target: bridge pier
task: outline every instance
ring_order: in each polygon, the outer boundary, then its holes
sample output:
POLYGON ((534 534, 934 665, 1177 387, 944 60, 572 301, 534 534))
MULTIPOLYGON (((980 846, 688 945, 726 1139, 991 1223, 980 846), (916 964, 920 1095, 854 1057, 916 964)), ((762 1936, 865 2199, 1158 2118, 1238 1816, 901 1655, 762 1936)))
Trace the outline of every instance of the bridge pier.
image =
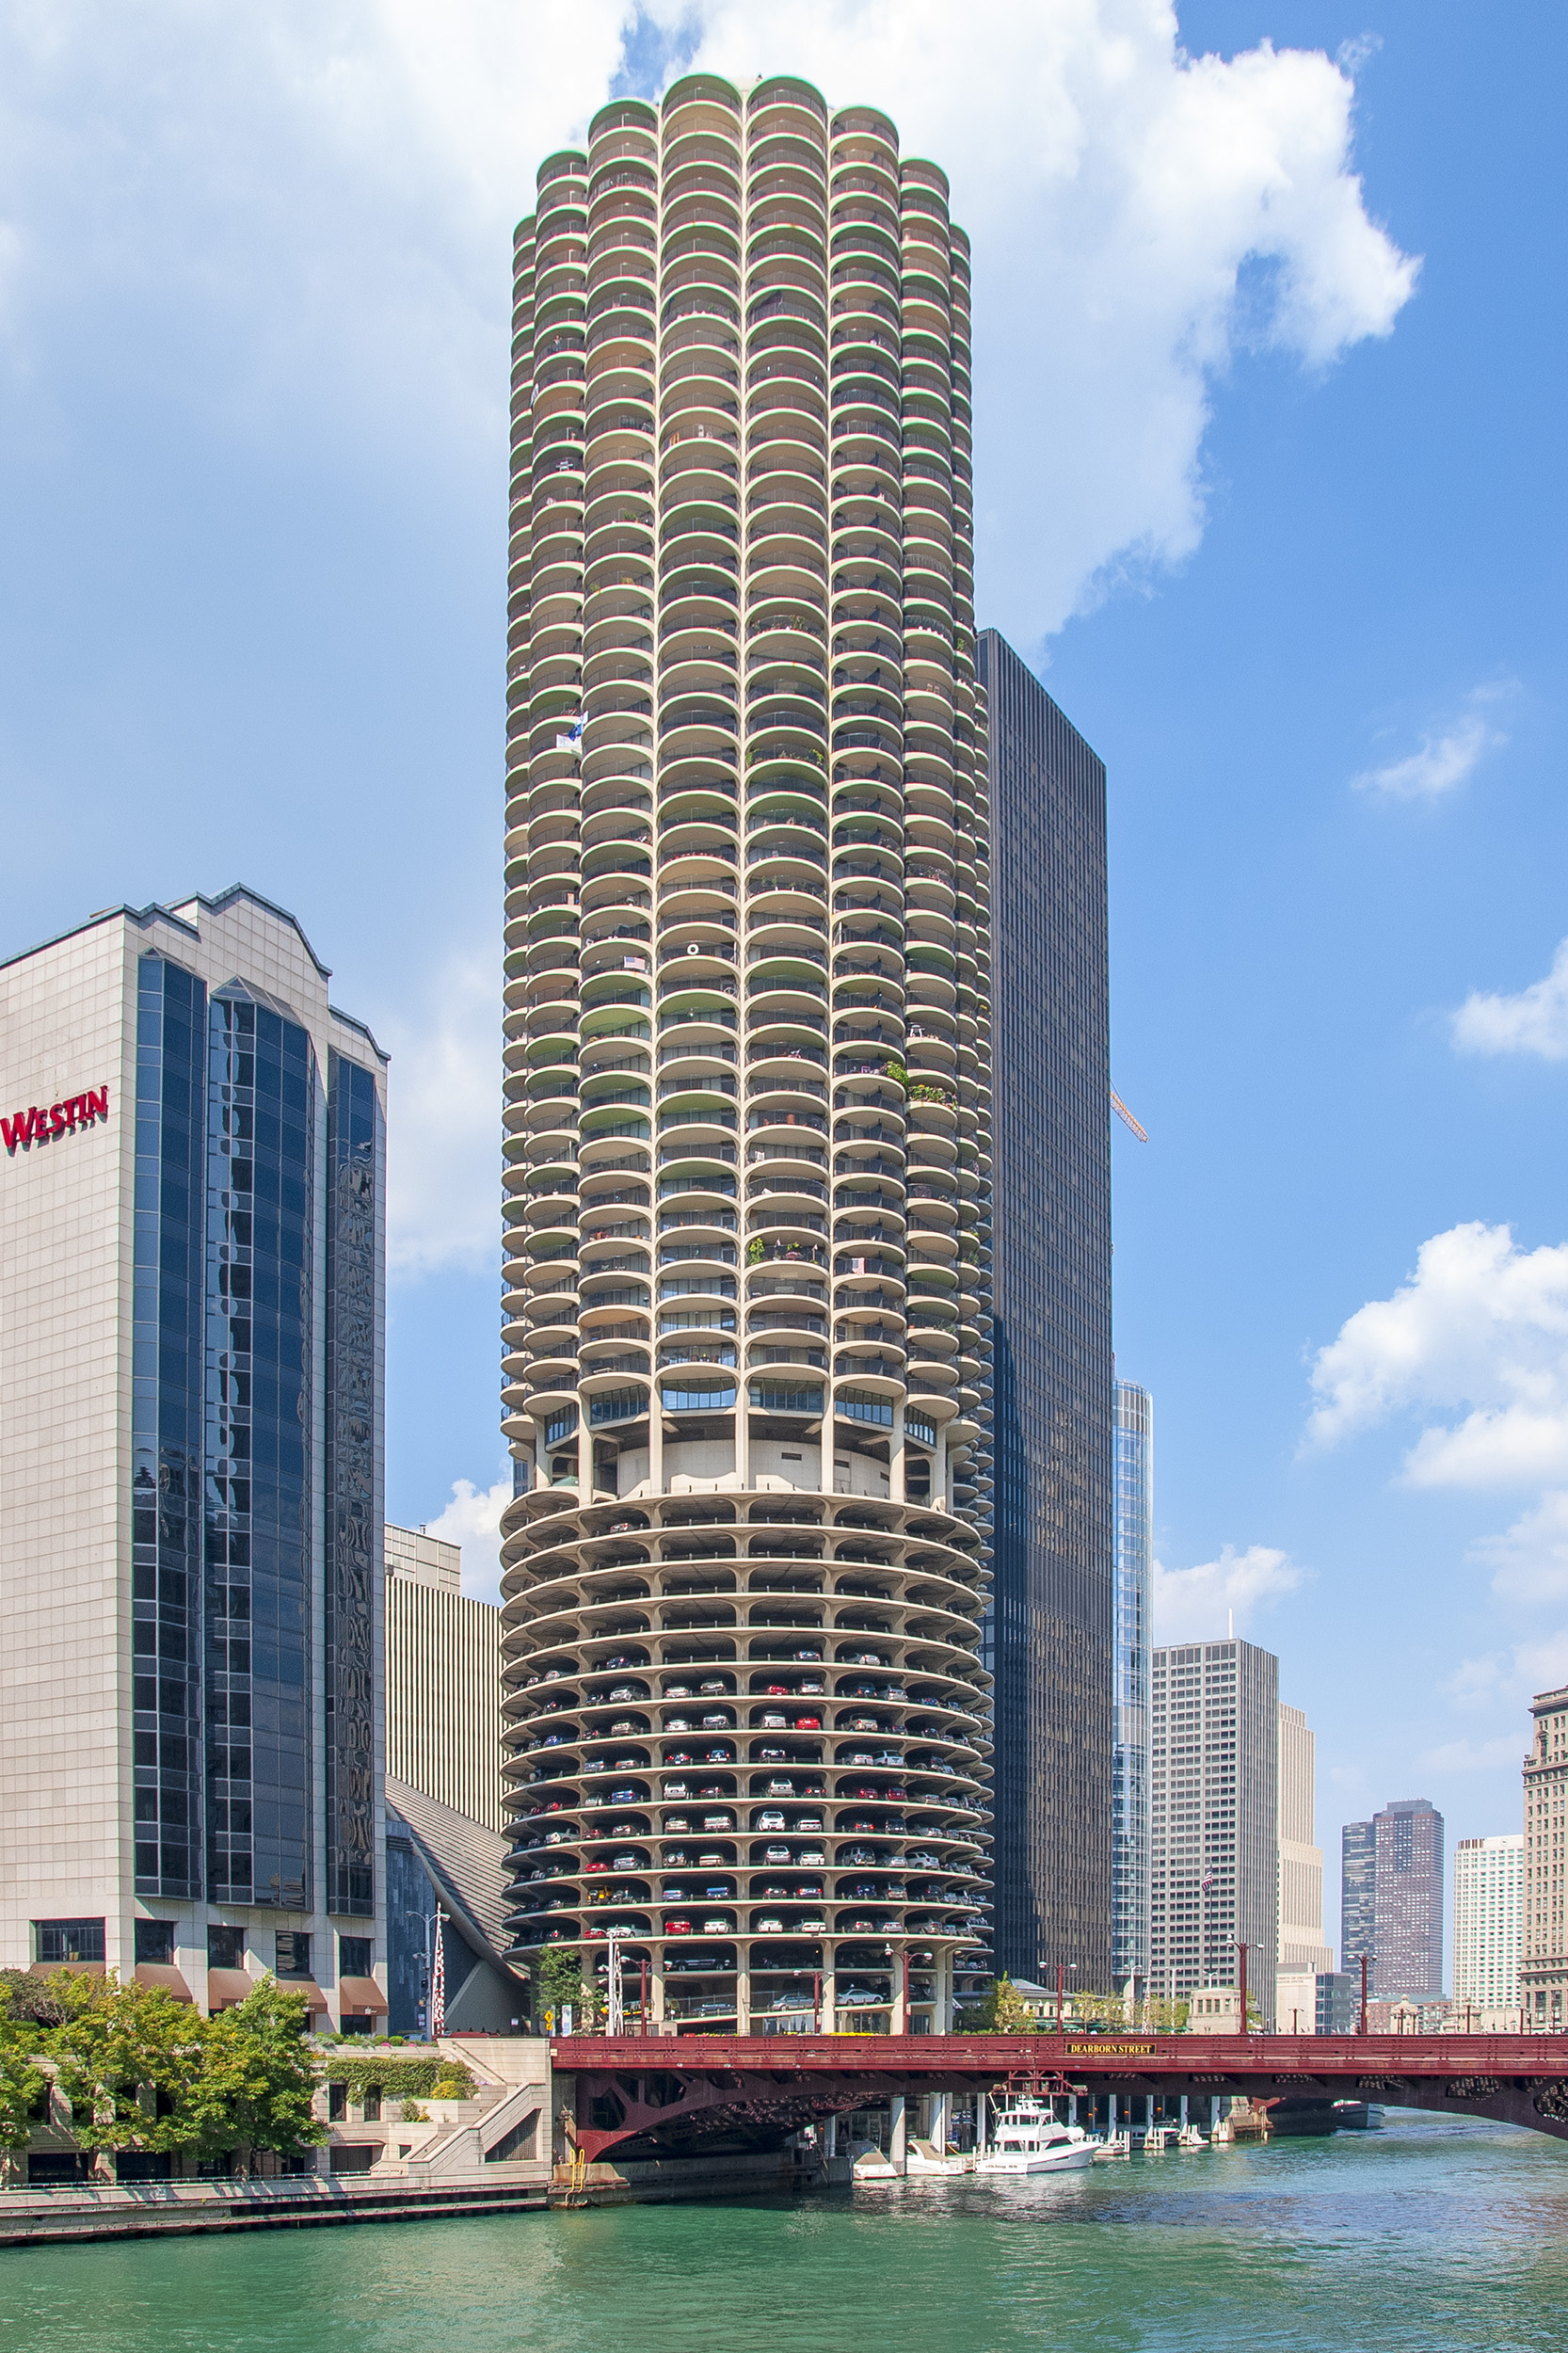
POLYGON ((907 2174, 907 2097, 904 2091, 889 2094, 889 2160, 898 2173, 907 2174))

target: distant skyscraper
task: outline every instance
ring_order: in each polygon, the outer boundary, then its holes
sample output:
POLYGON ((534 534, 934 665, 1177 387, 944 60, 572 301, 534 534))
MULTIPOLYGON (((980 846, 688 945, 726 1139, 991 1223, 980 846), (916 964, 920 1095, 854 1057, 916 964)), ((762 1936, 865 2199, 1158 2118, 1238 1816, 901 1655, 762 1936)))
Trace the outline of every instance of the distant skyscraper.
MULTIPOLYGON (((1370 1819, 1344 1824, 1342 1834, 1340 1956, 1343 1970, 1358 1974, 1361 1960, 1376 1954, 1375 1828, 1370 1819)), ((1368 1992, 1373 1983, 1368 1971, 1368 1992)))
POLYGON ((1425 1800, 1394 1801, 1368 1821, 1345 1825, 1342 1848, 1342 1959, 1345 1969, 1358 1972, 1361 1956, 1369 1956, 1368 1993, 1380 2000, 1436 2001, 1442 1994, 1444 1919, 1444 1828, 1442 1816, 1425 1800))
POLYGON ((1152 1548, 1152 1399, 1146 1390, 1129 1382, 1115 1383, 1115 1567, 1114 1734, 1112 1792, 1112 1973, 1117 1984, 1146 1983, 1149 1970, 1149 1804, 1150 1566, 1152 1548))
POLYGON ((1535 1738, 1524 1767, 1524 1864, 1521 1996, 1531 2027, 1557 2029, 1568 2023, 1568 1686, 1539 1693, 1531 1703, 1535 1738))
POLYGON ((1242 1640, 1154 1649, 1151 1665, 1151 1889, 1150 1984, 1152 1993, 1183 1998, 1198 1986, 1238 1983, 1240 1941, 1248 1944, 1248 1987, 1266 2021, 1274 2011, 1278 1905, 1278 1660, 1242 1640))
POLYGON ((1453 1993, 1455 2002, 1475 2006, 1475 2009, 1517 2012, 1519 2006, 1519 1971, 1525 1842, 1522 1833, 1459 1840, 1454 1853, 1453 1993))
POLYGON ((995 1097, 995 1585, 985 1654, 996 1682, 996 1947, 999 1966, 1048 1981, 1059 1962, 1077 1969, 1081 1986, 1104 1985, 1112 1971, 1114 1555, 1105 774, 1102 763, 1005 641, 992 630, 980 634, 979 678, 988 694, 993 899, 995 1097))
POLYGON ((1445 1860, 1443 1817, 1425 1800, 1393 1801, 1376 1818, 1377 1955, 1376 1986, 1380 1999, 1440 2000, 1443 1989, 1445 1860))
POLYGON ((1279 1709, 1279 1962, 1280 1970, 1332 1971, 1334 1953, 1324 1944, 1322 1921, 1323 1859, 1315 1838, 1315 1737, 1302 1710, 1282 1703, 1279 1709))
POLYGON ((0 968, 6 1102, 0 1261, 0 1965, 72 1962, 161 1985, 206 2009, 242 1998, 253 1976, 272 1970, 302 1990, 317 2020, 362 2029, 385 2011, 380 1661, 386 1061, 365 1028, 329 1004, 327 971, 291 915, 237 887, 216 898, 108 911, 0 968))

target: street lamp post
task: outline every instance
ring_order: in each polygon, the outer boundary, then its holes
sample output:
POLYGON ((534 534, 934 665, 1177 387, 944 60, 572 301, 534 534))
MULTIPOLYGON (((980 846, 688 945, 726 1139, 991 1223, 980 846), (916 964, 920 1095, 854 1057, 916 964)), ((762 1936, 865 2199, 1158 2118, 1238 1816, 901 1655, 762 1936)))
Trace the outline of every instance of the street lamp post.
POLYGON ((437 2040, 444 2033, 444 1948, 440 1931, 449 1916, 439 1902, 432 1913, 409 1913, 406 1917, 422 1925, 424 1931, 424 1996, 426 2008, 423 2024, 437 2040))

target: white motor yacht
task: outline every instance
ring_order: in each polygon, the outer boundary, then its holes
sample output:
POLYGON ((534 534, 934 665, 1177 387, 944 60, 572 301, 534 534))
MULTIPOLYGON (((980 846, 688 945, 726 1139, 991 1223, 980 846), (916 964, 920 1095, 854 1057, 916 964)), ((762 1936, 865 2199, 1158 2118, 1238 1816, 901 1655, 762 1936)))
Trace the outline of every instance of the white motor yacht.
POLYGON ((1057 2121, 1048 2104, 1027 2094, 998 2105, 990 2145, 975 2161, 975 2173, 986 2176, 1032 2175, 1088 2167, 1093 2162, 1095 2144, 1080 2126, 1057 2121))

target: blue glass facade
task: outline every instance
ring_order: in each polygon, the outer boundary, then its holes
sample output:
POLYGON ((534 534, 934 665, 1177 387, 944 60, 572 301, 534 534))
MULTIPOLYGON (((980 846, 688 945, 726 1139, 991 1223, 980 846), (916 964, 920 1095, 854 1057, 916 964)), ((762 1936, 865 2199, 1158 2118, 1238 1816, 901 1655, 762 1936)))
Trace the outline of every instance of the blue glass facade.
POLYGON ((1118 1381, 1115 1385, 1115 1567, 1112 1790, 1112 1970, 1115 1982, 1147 1984, 1149 1969, 1150 1835, 1149 1739, 1153 1432, 1152 1398, 1141 1385, 1118 1381))
POLYGON ((202 1197, 205 991, 200 979, 154 955, 138 959, 136 1141, 132 1512, 133 1574, 135 1886, 138 1896, 174 1897, 197 1895, 201 1885, 201 1719, 202 1197))
POLYGON ((312 1906, 311 1637, 312 1225, 317 1067, 305 1030, 246 995, 227 990, 212 1000, 209 1026, 206 1211, 207 1402, 206 1454, 208 1845, 209 1893, 217 1900, 303 1909, 312 1906))
POLYGON ((998 1969, 1048 1981, 1060 1963, 1083 1989, 1106 1985, 1112 1969, 1112 1842, 1114 1573, 1111 1258, 1108 919, 1104 766, 1003 638, 992 630, 980 634, 978 670, 988 696, 992 851, 995 1263, 994 1591, 985 1657, 995 1680, 995 1957, 998 1969))

